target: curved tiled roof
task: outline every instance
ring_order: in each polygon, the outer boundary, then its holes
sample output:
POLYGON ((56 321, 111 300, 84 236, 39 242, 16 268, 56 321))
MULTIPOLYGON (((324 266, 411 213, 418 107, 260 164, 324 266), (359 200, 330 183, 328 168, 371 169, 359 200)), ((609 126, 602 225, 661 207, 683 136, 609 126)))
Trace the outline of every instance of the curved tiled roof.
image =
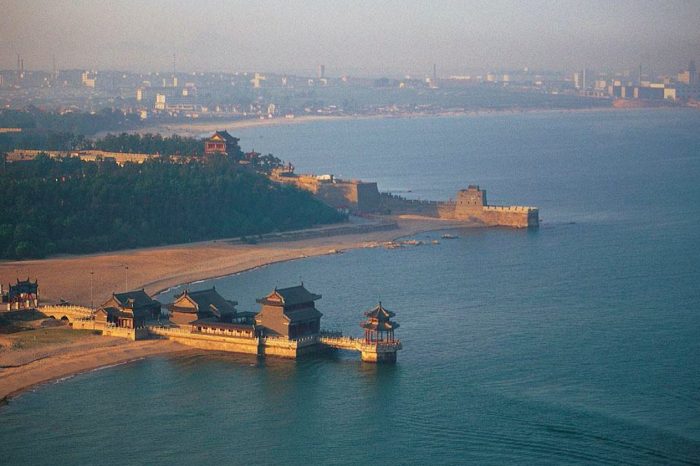
POLYGON ((267 296, 256 300, 257 303, 266 304, 291 306, 315 301, 321 299, 321 295, 316 294, 309 292, 302 284, 300 285, 286 288, 276 289, 267 296))
POLYGON ((137 308, 153 306, 160 306, 160 302, 151 298, 143 289, 139 290, 135 290, 122 293, 114 293, 113 296, 122 307, 130 307, 137 308))
POLYGON ((388 331, 397 329, 400 325, 396 322, 391 321, 391 318, 395 316, 395 313, 383 307, 380 301, 378 305, 369 311, 365 312, 365 316, 369 318, 360 324, 361 327, 368 330, 381 331, 388 331))
MULTIPOLYGON (((169 305, 169 309, 176 308, 175 303, 184 297, 188 298, 195 303, 197 308, 196 312, 211 312, 218 316, 236 313, 235 305, 239 304, 235 301, 231 301, 224 299, 216 290, 214 286, 213 288, 196 291, 192 291, 186 290, 179 295, 175 296, 174 302, 169 305)), ((185 309, 177 308, 181 312, 187 312, 185 309)))

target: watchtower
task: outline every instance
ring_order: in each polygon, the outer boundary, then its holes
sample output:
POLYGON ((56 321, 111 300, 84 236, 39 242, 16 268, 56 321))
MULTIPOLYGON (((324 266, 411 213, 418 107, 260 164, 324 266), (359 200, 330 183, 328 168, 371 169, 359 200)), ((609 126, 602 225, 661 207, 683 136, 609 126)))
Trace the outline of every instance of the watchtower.
POLYGON ((487 205, 486 190, 481 190, 478 185, 471 185, 465 190, 459 190, 457 198, 457 205, 464 208, 481 210, 483 206, 487 205))

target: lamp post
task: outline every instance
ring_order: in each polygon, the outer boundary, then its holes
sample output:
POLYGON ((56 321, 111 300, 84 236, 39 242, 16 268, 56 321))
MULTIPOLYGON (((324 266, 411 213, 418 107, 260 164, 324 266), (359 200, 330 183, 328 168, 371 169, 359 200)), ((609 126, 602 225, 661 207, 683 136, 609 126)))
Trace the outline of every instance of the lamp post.
POLYGON ((128 283, 128 272, 129 268, 127 264, 125 267, 125 292, 129 290, 128 283))
POLYGON ((91 271, 90 274, 90 293, 91 309, 95 310, 94 309, 93 288, 93 281, 94 271, 91 271))

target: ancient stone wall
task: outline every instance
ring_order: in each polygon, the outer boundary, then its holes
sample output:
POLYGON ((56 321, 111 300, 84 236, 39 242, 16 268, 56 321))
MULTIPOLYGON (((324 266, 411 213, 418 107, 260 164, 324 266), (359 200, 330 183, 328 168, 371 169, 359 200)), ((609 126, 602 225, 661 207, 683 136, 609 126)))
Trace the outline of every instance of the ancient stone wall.
POLYGON ((289 340, 285 338, 268 337, 254 338, 238 337, 227 335, 223 332, 219 335, 198 333, 192 333, 189 329, 150 327, 148 329, 151 335, 159 336, 189 346, 201 349, 249 354, 255 354, 288 358, 295 358, 301 355, 318 351, 318 336, 311 336, 296 340, 289 340))
POLYGON ((93 319, 79 319, 71 322, 72 329, 100 331, 103 336, 110 336, 128 339, 134 341, 148 338, 149 334, 147 328, 137 328, 135 329, 118 327, 114 325, 106 325, 93 319))
POLYGON ((128 162, 135 163, 142 163, 149 159, 157 157, 157 155, 140 153, 130 153, 112 152, 97 150, 69 151, 49 151, 20 149, 16 149, 8 153, 7 158, 7 162, 14 162, 32 160, 42 153, 46 154, 52 158, 77 157, 85 161, 94 161, 100 159, 114 159, 117 164, 122 165, 128 162))
POLYGON ((336 208, 346 208, 352 211, 367 212, 374 212, 379 209, 380 201, 380 195, 376 183, 353 180, 348 181, 337 179, 333 180, 320 179, 312 175, 305 175, 283 176, 272 174, 271 179, 276 182, 295 185, 299 188, 312 192, 318 198, 329 205, 336 208))
POLYGON ((192 333, 189 328, 170 328, 148 327, 148 330, 151 335, 159 336, 189 346, 201 349, 249 354, 258 354, 258 340, 255 338, 244 338, 222 335, 217 335, 196 333, 192 333))
POLYGON ((457 195, 456 201, 442 202, 414 200, 406 199, 402 197, 385 193, 381 193, 381 211, 386 213, 399 214, 411 214, 448 219, 460 220, 482 224, 486 226, 505 226, 519 228, 535 227, 539 225, 538 209, 533 207, 519 206, 487 206, 486 190, 482 190, 477 186, 471 186, 467 189, 459 191, 457 195))
POLYGON ((357 201, 357 209, 363 212, 375 212, 379 210, 380 206, 380 198, 377 183, 373 182, 366 182, 361 183, 356 183, 355 185, 357 201))
POLYGON ((441 209, 447 215, 450 209, 445 210, 442 204, 450 204, 448 203, 442 203, 435 201, 412 200, 388 193, 381 193, 380 198, 380 212, 390 214, 411 214, 432 217, 440 217, 441 209))

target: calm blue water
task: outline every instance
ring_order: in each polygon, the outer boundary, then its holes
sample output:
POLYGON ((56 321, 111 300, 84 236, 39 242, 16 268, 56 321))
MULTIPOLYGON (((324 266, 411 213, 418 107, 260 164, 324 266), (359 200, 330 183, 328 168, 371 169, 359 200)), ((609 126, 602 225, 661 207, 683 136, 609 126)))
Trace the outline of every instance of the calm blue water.
MULTIPOLYGON (((470 182, 488 189, 491 202, 539 205, 543 226, 536 231, 456 230, 460 238, 434 245, 394 250, 373 249, 290 262, 192 286, 197 289, 215 284, 221 293, 240 302, 243 310, 255 310, 254 300, 277 286, 295 285, 301 278, 309 289, 324 295, 318 304, 326 327, 358 335, 361 313, 380 299, 396 313, 404 346, 396 366, 363 365, 353 354, 337 354, 290 361, 221 354, 192 353, 179 358, 155 358, 85 374, 26 393, 0 409, 0 456, 6 464, 260 464, 510 464, 700 464, 700 130, 700 113, 680 110, 558 113, 452 118, 326 122, 240 131, 243 146, 294 160, 299 169, 380 181, 380 186, 420 198, 446 199, 470 182)), ((439 232, 417 238, 439 238, 439 232)))

